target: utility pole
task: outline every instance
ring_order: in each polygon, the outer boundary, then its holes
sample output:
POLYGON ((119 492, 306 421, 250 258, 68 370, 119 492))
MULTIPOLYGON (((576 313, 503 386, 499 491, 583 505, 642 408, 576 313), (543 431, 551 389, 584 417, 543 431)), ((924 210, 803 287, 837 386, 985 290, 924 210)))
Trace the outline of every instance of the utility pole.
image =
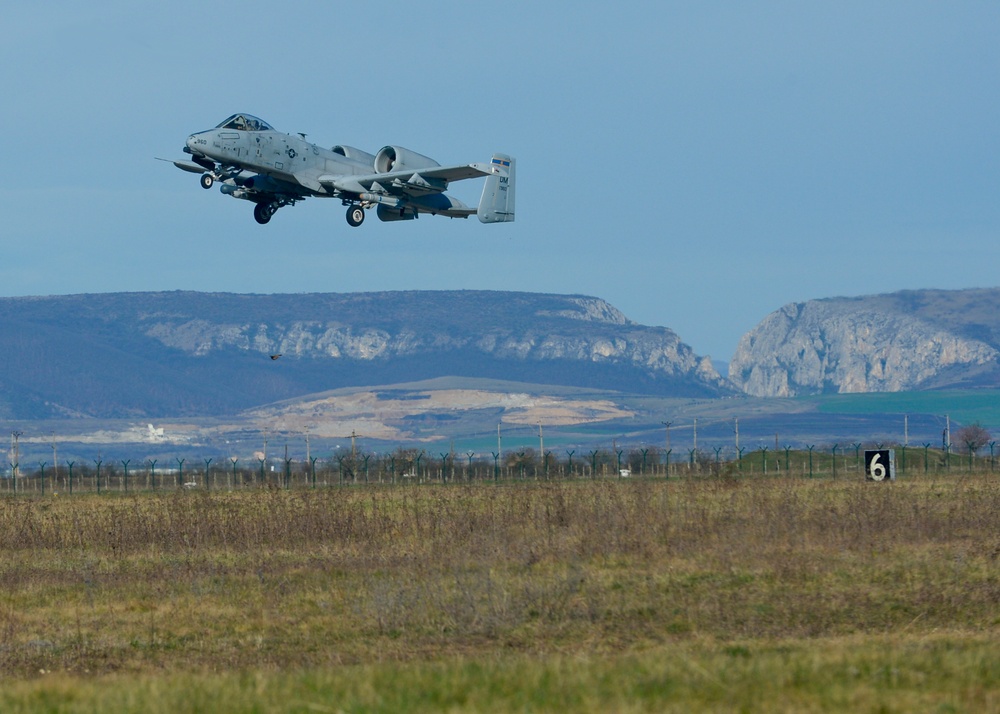
POLYGON ((11 435, 12 437, 12 449, 13 453, 12 470, 12 476, 14 481, 15 489, 17 484, 17 479, 19 475, 19 437, 24 433, 20 431, 13 431, 11 435))
POLYGON ((904 446, 908 446, 908 415, 904 415, 904 446))
POLYGON ((661 421, 661 424, 665 426, 666 434, 666 449, 668 452, 671 451, 670 428, 672 422, 668 421, 661 421))
POLYGON ((735 446, 738 453, 740 448, 739 439, 739 428, 738 417, 735 417, 734 420, 735 442, 735 446))
POLYGON ((498 464, 502 457, 501 438, 501 423, 498 422, 497 429, 497 458, 498 464))
POLYGON ((693 448, 696 453, 697 451, 697 418, 694 418, 693 423, 693 448))
POLYGON ((539 453, 540 458, 544 459, 544 451, 543 432, 541 423, 539 421, 538 425, 539 435, 539 440, 540 444, 539 453))

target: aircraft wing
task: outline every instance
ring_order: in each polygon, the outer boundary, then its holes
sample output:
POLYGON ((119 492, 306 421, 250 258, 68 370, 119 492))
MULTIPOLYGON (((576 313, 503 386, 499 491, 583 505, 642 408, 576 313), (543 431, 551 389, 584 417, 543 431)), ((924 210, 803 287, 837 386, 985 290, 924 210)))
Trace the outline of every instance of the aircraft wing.
POLYGON ((388 195, 418 197, 446 191, 449 182, 491 175, 492 171, 489 164, 481 163, 444 167, 433 167, 422 169, 413 169, 364 175, 321 175, 318 180, 325 187, 351 194, 371 193, 388 195))

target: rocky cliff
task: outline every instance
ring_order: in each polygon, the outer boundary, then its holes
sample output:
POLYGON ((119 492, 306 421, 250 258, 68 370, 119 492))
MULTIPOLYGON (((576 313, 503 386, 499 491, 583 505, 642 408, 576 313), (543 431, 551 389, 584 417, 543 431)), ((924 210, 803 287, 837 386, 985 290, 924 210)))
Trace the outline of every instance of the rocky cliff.
POLYGON ((706 358, 698 357, 671 329, 638 325, 603 300, 594 297, 478 291, 278 295, 247 295, 180 292, 109 294, 0 299, 0 337, 10 357, 0 367, 0 416, 94 415, 109 416, 225 414, 269 402, 347 386, 378 385, 444 376, 476 377, 682 396, 712 396, 733 391, 706 358))
POLYGON ((824 393, 900 391, 999 385, 1000 377, 1000 288, 951 291, 921 290, 854 298, 836 298, 789 304, 772 313, 742 338, 729 367, 729 378, 737 387, 754 396, 789 396, 824 393))

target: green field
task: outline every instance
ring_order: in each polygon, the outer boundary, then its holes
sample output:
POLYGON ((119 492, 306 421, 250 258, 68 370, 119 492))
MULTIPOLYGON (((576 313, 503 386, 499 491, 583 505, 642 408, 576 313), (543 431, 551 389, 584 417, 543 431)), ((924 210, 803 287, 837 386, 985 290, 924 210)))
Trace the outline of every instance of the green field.
POLYGON ((313 491, 179 492, 157 494, 0 499, 0 675, 0 711, 885 711, 984 711, 1000 709, 1000 483, 992 474, 962 474, 875 484, 852 479, 740 478, 730 474, 682 479, 340 488, 313 491))
POLYGON ((992 427, 1000 426, 1000 390, 953 390, 914 392, 849 394, 828 395, 800 398, 806 403, 815 403, 820 413, 841 414, 880 414, 887 413, 948 415, 958 423, 969 424, 977 422, 992 427))

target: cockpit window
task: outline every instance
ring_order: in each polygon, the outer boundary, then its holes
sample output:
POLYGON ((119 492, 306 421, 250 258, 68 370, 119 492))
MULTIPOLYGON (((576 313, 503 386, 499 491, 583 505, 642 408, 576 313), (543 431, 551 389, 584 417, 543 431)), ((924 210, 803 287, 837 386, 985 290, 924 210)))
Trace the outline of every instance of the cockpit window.
POLYGON ((273 131, 272 127, 262 120, 249 114, 235 114, 222 122, 215 128, 224 129, 230 129, 242 131, 273 131))

